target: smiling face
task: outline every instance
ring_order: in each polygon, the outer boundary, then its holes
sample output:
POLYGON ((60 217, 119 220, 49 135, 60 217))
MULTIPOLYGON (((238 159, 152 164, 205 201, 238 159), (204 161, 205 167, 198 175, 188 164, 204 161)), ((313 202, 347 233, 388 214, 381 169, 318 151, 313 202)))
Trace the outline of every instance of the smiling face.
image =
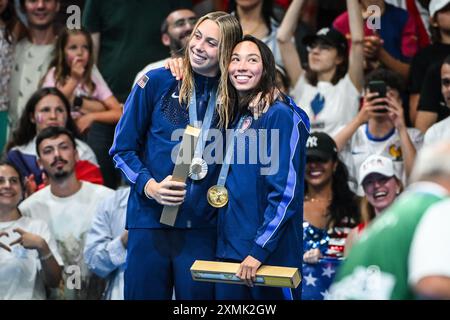
POLYGON ((217 75, 219 70, 219 51, 218 51, 220 39, 220 33, 219 26, 213 21, 208 19, 200 23, 194 33, 189 43, 189 59, 193 70, 203 76, 212 77, 217 75))
POLYGON ((229 78, 232 84, 236 89, 240 93, 256 88, 260 82, 263 71, 263 64, 260 51, 255 43, 249 41, 245 41, 237 44, 233 51, 230 64, 228 68, 229 78))
POLYGON ((56 126, 65 127, 66 125, 68 115, 66 109, 62 100, 58 96, 52 95, 47 95, 40 100, 36 105, 35 110, 30 121, 36 124, 36 132, 38 133, 44 129, 51 126, 56 126))
POLYGON ((387 177, 378 173, 371 173, 363 180, 362 185, 368 201, 374 207, 376 212, 378 213, 382 211, 390 205, 395 199, 397 195, 400 191, 400 185, 395 176, 391 177, 387 177))
POLYGON ((9 208, 15 208, 18 204, 22 198, 22 190, 19 173, 12 167, 8 165, 0 165, 0 206, 5 206, 9 208))
POLYGON ((191 34, 197 19, 195 14, 193 11, 186 9, 180 9, 182 10, 177 10, 169 14, 166 20, 167 22, 167 33, 162 34, 162 40, 165 46, 169 46, 172 51, 176 52, 184 48, 191 34))
POLYGON ((333 173, 337 166, 337 163, 331 160, 323 160, 319 158, 313 158, 308 157, 306 165, 305 178, 306 182, 313 187, 317 188, 322 187, 332 182, 333 173))
POLYGON ((25 0, 24 6, 25 12, 28 22, 30 26, 39 29, 45 29, 50 27, 54 22, 60 6, 59 1, 55 0, 25 0))
POLYGON ((72 34, 68 36, 67 42, 64 48, 64 53, 66 61, 66 64, 70 67, 75 59, 79 62, 85 67, 87 66, 89 59, 89 45, 85 35, 81 33, 76 34, 72 34))

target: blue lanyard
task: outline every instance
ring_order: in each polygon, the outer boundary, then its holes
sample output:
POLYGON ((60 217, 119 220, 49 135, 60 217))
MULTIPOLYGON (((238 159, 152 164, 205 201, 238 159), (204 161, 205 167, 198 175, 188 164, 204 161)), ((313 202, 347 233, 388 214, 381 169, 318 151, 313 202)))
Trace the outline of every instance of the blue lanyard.
POLYGON ((230 166, 231 159, 234 153, 234 149, 236 137, 238 132, 241 128, 244 120, 247 116, 242 116, 239 121, 237 127, 234 131, 232 136, 232 140, 228 146, 226 152, 223 165, 222 165, 217 184, 219 186, 224 186, 226 181, 230 166))
MULTIPOLYGON (((211 91, 206 112, 205 113, 204 120, 201 126, 200 141, 198 141, 194 154, 194 157, 202 157, 203 152, 206 142, 208 134, 211 124, 215 108, 216 101, 217 97, 216 98, 217 90, 217 86, 214 86, 211 91)), ((200 126, 200 122, 197 117, 198 117, 197 112, 196 93, 194 88, 189 104, 189 121, 190 125, 197 128, 200 126)))

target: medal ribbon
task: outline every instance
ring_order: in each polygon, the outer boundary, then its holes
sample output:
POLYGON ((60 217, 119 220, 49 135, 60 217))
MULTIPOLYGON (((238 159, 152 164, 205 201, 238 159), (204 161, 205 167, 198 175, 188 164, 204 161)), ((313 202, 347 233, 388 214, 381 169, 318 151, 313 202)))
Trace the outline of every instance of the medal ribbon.
POLYGON ((226 181, 229 170, 231 158, 232 158, 234 151, 235 140, 238 132, 241 128, 244 120, 247 117, 243 115, 240 119, 236 129, 235 129, 233 133, 232 140, 228 146, 227 147, 223 165, 222 165, 217 184, 219 186, 224 186, 226 181))
MULTIPOLYGON (((205 113, 204 120, 201 127, 200 140, 197 144, 194 154, 194 158, 202 158, 203 152, 206 142, 208 134, 211 124, 214 112, 216 101, 217 86, 214 86, 210 94, 207 109, 205 113)), ((194 88, 189 104, 189 121, 191 126, 198 128, 199 124, 197 112, 196 93, 194 88)))

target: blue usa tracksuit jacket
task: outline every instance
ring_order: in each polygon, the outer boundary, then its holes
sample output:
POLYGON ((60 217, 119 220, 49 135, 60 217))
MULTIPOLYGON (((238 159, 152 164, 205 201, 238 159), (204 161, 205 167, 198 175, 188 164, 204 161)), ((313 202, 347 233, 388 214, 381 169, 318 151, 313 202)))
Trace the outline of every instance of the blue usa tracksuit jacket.
MULTIPOLYGON (((289 97, 288 104, 278 101, 273 105, 257 120, 253 119, 251 127, 242 133, 238 134, 234 151, 234 162, 231 166, 225 186, 229 192, 229 202, 227 206, 219 210, 217 256, 223 260, 232 260, 240 262, 250 255, 267 265, 286 266, 301 268, 304 174, 306 158, 305 151, 306 141, 309 135, 309 120, 305 112, 296 106, 289 97), (257 138, 257 148, 239 135, 251 136, 250 130, 255 129, 257 138), (263 151, 261 142, 264 141, 261 129, 267 129, 267 152, 263 151), (268 175, 261 175, 261 169, 270 167, 272 165, 275 171, 268 175), (272 157, 271 164, 260 158, 264 152, 272 157), (246 155, 244 164, 238 164, 239 153, 246 155), (256 151, 259 160, 251 162, 251 157, 256 151), (279 140, 270 130, 275 128, 279 133, 279 140), (276 150, 277 143, 279 151, 276 150)), ((228 285, 218 285, 216 290, 218 299, 275 299, 292 298, 282 294, 282 289, 263 287, 255 287, 250 290, 244 286, 228 285)))
MULTIPOLYGON (((169 71, 164 69, 157 69, 148 73, 148 81, 143 88, 136 84, 125 104, 123 115, 116 128, 115 137, 110 153, 113 158, 116 167, 120 169, 132 187, 128 206, 126 223, 128 228, 166 228, 167 226, 159 223, 161 213, 163 207, 154 200, 147 199, 144 193, 144 187, 148 180, 152 178, 159 182, 173 173, 174 165, 170 155, 181 140, 180 135, 176 141, 172 141, 172 133, 178 129, 185 129, 189 122, 189 116, 187 106, 180 106, 178 102, 178 83, 169 71)), ((209 165, 209 171, 205 179, 198 181, 187 180, 187 191, 185 202, 181 205, 176 222, 175 228, 202 228, 215 226, 214 209, 207 204, 206 197, 207 189, 217 180, 217 165, 209 165)), ((197 75, 195 77, 198 112, 199 119, 203 119, 207 107, 208 91, 217 82, 217 78, 208 78, 197 75)))
MULTIPOLYGON (((189 115, 186 106, 180 106, 178 101, 179 84, 168 70, 157 69, 147 73, 132 90, 124 106, 124 113, 116 128, 115 137, 110 153, 115 163, 131 185, 131 190, 127 210, 126 226, 130 230, 129 234, 127 268, 125 274, 125 298, 130 299, 165 299, 171 297, 171 288, 173 283, 178 298, 189 299, 206 299, 212 297, 211 285, 194 283, 191 279, 189 268, 195 259, 213 260, 216 240, 216 211, 206 201, 207 190, 217 179, 219 166, 212 164, 208 165, 208 175, 203 180, 197 181, 187 180, 185 201, 180 207, 174 228, 159 223, 163 207, 154 200, 147 198, 144 193, 144 185, 153 177, 158 183, 173 173, 174 165, 171 157, 172 153, 177 154, 175 148, 181 140, 181 134, 174 141, 171 134, 178 129, 185 129, 189 122, 189 115), (167 270, 166 274, 161 274, 162 270, 167 270), (207 288, 204 294, 201 288, 207 288)), ((208 78, 195 74, 195 81, 197 101, 197 111, 199 119, 203 119, 212 86, 218 83, 218 78, 208 78)), ((216 115, 212 123, 216 123, 216 115)))

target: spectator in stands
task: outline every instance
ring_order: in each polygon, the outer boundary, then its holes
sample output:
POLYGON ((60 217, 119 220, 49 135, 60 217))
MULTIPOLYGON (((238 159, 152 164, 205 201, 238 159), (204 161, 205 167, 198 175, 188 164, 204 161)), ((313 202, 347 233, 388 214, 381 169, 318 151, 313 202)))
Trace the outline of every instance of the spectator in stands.
MULTIPOLYGON (((161 28, 161 41, 165 46, 170 48, 170 54, 172 58, 178 57, 182 57, 186 43, 187 42, 197 20, 197 16, 192 10, 185 8, 180 8, 171 12, 162 23, 161 28)), ((136 84, 139 79, 150 70, 163 67, 167 59, 165 58, 159 61, 150 63, 142 70, 137 74, 132 85, 136 84)))
POLYGON ((291 4, 278 31, 277 36, 285 65, 289 66, 287 71, 294 88, 291 92, 297 104, 305 110, 311 120, 311 127, 313 131, 323 131, 331 135, 335 134, 337 129, 351 121, 358 113, 360 93, 363 86, 363 29, 359 3, 355 0, 347 0, 347 5, 350 16, 350 24, 352 31, 352 39, 353 45, 350 51, 350 60, 347 51, 347 42, 344 36, 334 29, 326 28, 319 30, 315 36, 304 37, 304 42, 309 48, 308 60, 309 64, 306 70, 302 68, 300 58, 291 39, 296 27, 299 13, 304 0, 294 0, 291 4))
POLYGON ((430 25, 432 42, 431 45, 419 51, 412 61, 409 80, 410 102, 409 101, 411 122, 420 130, 424 133, 433 123, 442 120, 450 114, 439 91, 440 67, 443 61, 450 53, 450 0, 431 0, 429 6, 430 25))
POLYGON ((42 87, 56 87, 62 92, 71 103, 73 107, 72 117, 76 120, 77 127, 81 133, 84 133, 90 128, 94 121, 110 124, 114 124, 118 122, 122 112, 120 104, 114 96, 98 70, 93 69, 94 64, 92 39, 89 33, 82 29, 78 29, 70 30, 64 27, 60 33, 56 42, 54 56, 43 82, 42 87))
MULTIPOLYGON (((274 14, 274 0, 259 0, 251 1, 241 0, 231 1, 229 10, 234 14, 239 21, 242 27, 244 35, 251 35, 263 41, 271 50, 274 56, 276 64, 284 67, 284 64, 276 37, 279 24, 274 14)), ((290 40, 293 40, 291 35, 290 40)))
MULTIPOLYGON (((423 135, 416 128, 406 128, 400 94, 403 88, 401 78, 391 70, 378 69, 373 71, 367 76, 366 83, 368 84, 372 81, 384 81, 387 93, 385 98, 377 98, 378 92, 370 92, 367 88, 364 98, 362 108, 356 117, 333 137, 349 170, 351 177, 356 178, 360 167, 363 161, 373 154, 382 155, 393 160, 396 176, 401 177, 401 181, 405 184, 412 168, 416 152, 421 147, 423 140, 423 135)), ((357 195, 363 195, 363 191, 360 187, 357 195)))
MULTIPOLYGON (((35 191, 37 187, 41 188, 46 180, 43 176, 43 171, 37 162, 36 141, 36 135, 45 129, 52 126, 59 126, 64 127, 76 136, 78 131, 74 122, 70 115, 70 108, 69 103, 63 94, 57 88, 43 88, 35 92, 27 102, 25 110, 20 119, 18 128, 13 132, 12 137, 7 146, 7 156, 8 160, 16 165, 23 176, 27 178, 27 192, 31 193, 35 191)), ((76 174, 79 179, 95 183, 102 184, 103 180, 97 162, 95 155, 92 150, 87 144, 76 138, 79 160, 76 165, 76 174)))
POLYGON ((306 147, 307 162, 305 176, 305 192, 303 234, 303 242, 304 251, 303 258, 306 263, 317 263, 323 256, 334 257, 342 257, 346 238, 351 229, 356 226, 360 219, 359 212, 359 200, 349 187, 348 174, 344 163, 338 158, 337 147, 332 138, 325 133, 315 132, 310 135, 306 147))
POLYGON ((103 294, 103 299, 112 300, 124 300, 124 275, 128 238, 128 230, 125 230, 126 211, 130 192, 130 187, 118 189, 113 195, 106 198, 101 202, 97 208, 91 227, 86 236, 86 242, 84 252, 85 262, 89 269, 99 276, 107 280, 106 288, 103 294))
POLYGON ((28 24, 28 36, 17 43, 14 55, 14 66, 12 71, 10 89, 10 103, 9 116, 11 123, 11 128, 15 129, 18 120, 21 116, 24 110, 26 104, 32 94, 38 89, 40 81, 47 71, 56 39, 55 19, 60 7, 59 0, 36 1, 34 0, 20 0, 20 8, 25 14, 28 24))
MULTIPOLYGON (((413 17, 405 10, 387 3, 383 0, 361 0, 361 13, 364 19, 364 55, 367 63, 366 67, 369 71, 375 69, 380 62, 385 67, 397 73, 406 79, 409 72, 409 63, 416 53, 418 49, 418 33, 416 23, 413 17), (375 17, 379 18, 379 29, 374 30, 369 28, 376 27, 367 20, 375 17), (380 9, 378 13, 371 10, 371 6, 375 6, 380 9)), ((335 19, 333 26, 350 40, 349 13, 345 12, 335 19)), ((351 45, 349 40, 349 47, 351 45)))
POLYGON ((82 280, 72 286, 66 286, 55 292, 56 298, 73 299, 99 299, 103 290, 102 281, 88 271, 83 258, 83 253, 86 233, 90 229, 97 205, 107 196, 113 194, 113 190, 100 185, 78 180, 75 175, 75 164, 79 157, 76 147, 75 140, 71 132, 61 127, 49 127, 40 132, 36 139, 36 147, 39 158, 39 163, 47 173, 49 181, 49 185, 32 195, 19 205, 19 210, 26 216, 43 220, 49 224, 51 233, 57 242, 58 248, 66 267, 63 277, 64 283, 67 283, 68 278, 74 271, 74 266, 82 280))
POLYGON ((361 233, 369 223, 382 213, 386 209, 390 206, 403 189, 403 185, 401 182, 401 177, 396 176, 392 159, 377 155, 370 155, 362 164, 359 171, 359 184, 363 189, 365 194, 361 201, 361 213, 362 221, 348 236, 345 246, 345 254, 347 255, 352 245, 359 237, 361 233))
POLYGON ((13 63, 14 48, 19 36, 19 24, 15 9, 13 0, 5 0, 0 2, 0 152, 3 151, 7 137, 8 117, 8 110, 10 106, 9 87, 13 63))
POLYGON ((60 284, 62 260, 59 255, 53 238, 46 223, 40 220, 23 216, 17 207, 24 197, 24 186, 22 177, 17 169, 11 164, 1 161, 0 166, 0 284, 0 300, 15 300, 46 299, 45 287, 56 287, 60 284))
POLYGON ((450 192, 450 143, 441 143, 424 147, 419 153, 411 177, 413 183, 385 212, 372 223, 364 233, 363 238, 353 246, 347 259, 340 268, 330 292, 330 299, 366 299, 371 300, 390 299, 394 300, 433 299, 450 299, 450 252, 448 248, 450 237, 448 230, 450 223, 450 203, 448 199, 450 192))
MULTIPOLYGON (((450 140, 450 118, 448 117, 431 126, 425 133, 424 140, 424 144, 429 144, 440 141, 445 140, 450 140)), ((441 93, 444 98, 446 107, 450 112, 450 54, 444 61, 441 67, 441 93)))

